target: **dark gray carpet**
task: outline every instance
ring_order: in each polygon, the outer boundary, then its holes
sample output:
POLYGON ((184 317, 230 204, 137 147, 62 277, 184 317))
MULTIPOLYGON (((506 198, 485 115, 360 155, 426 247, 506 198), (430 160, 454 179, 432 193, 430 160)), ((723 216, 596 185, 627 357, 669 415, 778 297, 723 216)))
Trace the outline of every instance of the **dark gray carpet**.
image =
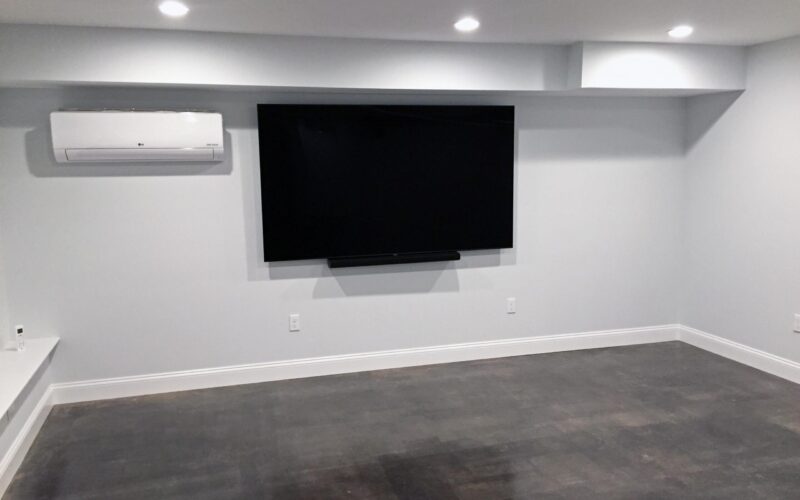
POLYGON ((678 342, 520 357, 241 386, 55 407, 8 491, 4 499, 347 499, 666 498, 800 498, 800 387, 678 342))

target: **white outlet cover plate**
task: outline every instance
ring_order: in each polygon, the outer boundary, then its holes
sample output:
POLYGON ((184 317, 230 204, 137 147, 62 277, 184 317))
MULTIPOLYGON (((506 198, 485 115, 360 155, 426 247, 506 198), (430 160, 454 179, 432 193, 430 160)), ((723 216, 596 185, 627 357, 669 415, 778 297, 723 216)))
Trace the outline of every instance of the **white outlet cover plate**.
POLYGON ((513 297, 508 297, 506 305, 507 305, 507 309, 506 310, 507 314, 515 314, 516 312, 516 299, 513 297))
POLYGON ((300 331, 300 319, 299 314, 290 314, 289 317, 289 330, 292 332, 296 332, 300 331))

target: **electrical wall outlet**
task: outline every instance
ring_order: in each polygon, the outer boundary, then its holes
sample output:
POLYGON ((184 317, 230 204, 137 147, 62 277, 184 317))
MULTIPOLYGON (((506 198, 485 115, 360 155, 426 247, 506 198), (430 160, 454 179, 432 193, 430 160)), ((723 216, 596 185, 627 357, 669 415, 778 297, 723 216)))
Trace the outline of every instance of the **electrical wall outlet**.
POLYGON ((300 314, 294 313, 289 315, 289 332, 300 332, 300 314))
POLYGON ((515 314, 516 312, 516 298, 514 297, 509 297, 506 301, 506 313, 509 314, 515 314))
POLYGON ((794 317, 794 325, 793 329, 795 333, 800 333, 800 314, 795 314, 794 317))

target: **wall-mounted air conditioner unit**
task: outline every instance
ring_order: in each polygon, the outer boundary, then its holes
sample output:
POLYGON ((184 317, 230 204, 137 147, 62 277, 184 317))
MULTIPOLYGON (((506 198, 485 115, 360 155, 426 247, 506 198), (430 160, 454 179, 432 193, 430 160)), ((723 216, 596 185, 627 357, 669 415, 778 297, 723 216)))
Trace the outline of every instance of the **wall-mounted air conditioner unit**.
POLYGON ((222 117, 220 113, 171 111, 127 111, 103 110, 99 111, 64 111, 52 112, 50 116, 53 148, 56 160, 61 163, 104 162, 201 162, 222 161, 224 153, 222 117))

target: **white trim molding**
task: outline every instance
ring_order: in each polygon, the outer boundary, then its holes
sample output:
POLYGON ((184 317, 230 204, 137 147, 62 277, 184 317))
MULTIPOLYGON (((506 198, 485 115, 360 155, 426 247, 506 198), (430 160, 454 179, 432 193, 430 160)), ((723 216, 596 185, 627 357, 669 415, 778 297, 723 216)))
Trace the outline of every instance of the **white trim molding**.
POLYGON ((53 386, 49 385, 28 417, 6 453, 0 459, 0 497, 2 497, 12 480, 27 453, 47 418, 53 405, 52 400, 53 386))
POLYGON ((233 366, 54 384, 49 385, 0 463, 0 497, 4 493, 46 419, 53 405, 245 384, 366 371, 555 352, 673 341, 677 339, 680 325, 656 326, 499 340, 382 351, 261 363, 233 366))
POLYGON ((678 339, 688 344, 749 366, 792 382, 800 384, 800 363, 795 362, 748 346, 737 342, 693 328, 681 325, 679 329, 678 339))
POLYGON ((53 405, 254 383, 367 371, 515 356, 674 341, 680 341, 796 383, 800 383, 800 364, 687 326, 673 324, 646 327, 488 341, 321 357, 124 377, 52 384, 47 388, 7 452, 0 460, 0 496, 4 493, 47 417, 53 405))
POLYGON ((59 404, 136 396, 226 386, 319 376, 494 358, 671 341, 677 340, 679 325, 663 325, 646 327, 476 342, 310 358, 204 369, 53 384, 53 404, 59 404))

